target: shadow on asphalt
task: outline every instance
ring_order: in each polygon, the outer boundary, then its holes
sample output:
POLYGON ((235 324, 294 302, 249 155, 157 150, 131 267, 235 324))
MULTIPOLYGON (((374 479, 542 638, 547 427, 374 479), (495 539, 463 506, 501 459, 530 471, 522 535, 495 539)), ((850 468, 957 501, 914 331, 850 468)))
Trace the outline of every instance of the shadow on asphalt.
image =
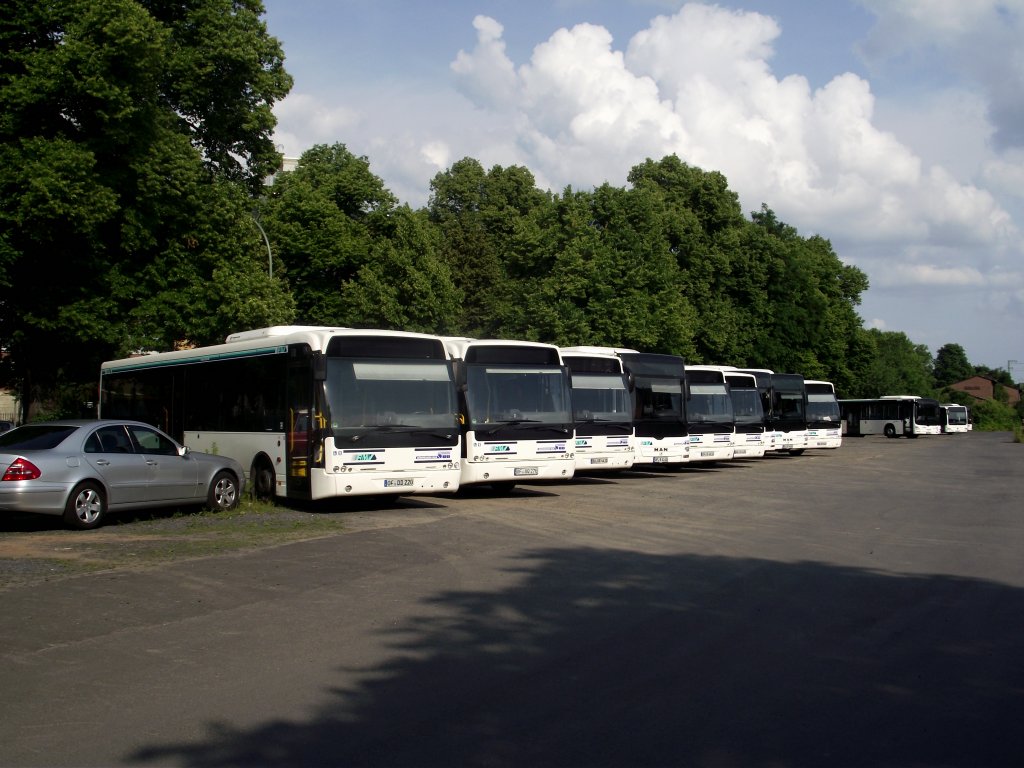
MULTIPOLYGON (((392 651, 389 663, 360 671, 360 682, 344 689, 323 681, 329 704, 305 721, 269 721, 246 731, 215 721, 188 743, 156 744, 124 757, 126 761, 205 767, 245 765, 530 766, 937 766, 1020 765, 1024 756, 1024 663, 1024 593, 992 582, 940 576, 913 576, 803 562, 639 554, 616 550, 549 548, 524 556, 515 569, 516 586, 503 591, 438 592, 406 624, 379 630, 392 651)), ((340 650, 337 669, 351 671, 340 650)))

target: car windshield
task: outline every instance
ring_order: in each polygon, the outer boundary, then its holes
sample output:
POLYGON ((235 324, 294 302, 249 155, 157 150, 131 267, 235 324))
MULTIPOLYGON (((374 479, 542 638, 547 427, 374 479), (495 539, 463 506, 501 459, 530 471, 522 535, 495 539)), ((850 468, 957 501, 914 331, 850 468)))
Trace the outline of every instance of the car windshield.
POLYGON ((78 426, 68 425, 47 425, 25 425, 4 433, 0 434, 0 448, 9 448, 22 450, 37 449, 52 449, 60 444, 73 433, 78 430, 78 426))

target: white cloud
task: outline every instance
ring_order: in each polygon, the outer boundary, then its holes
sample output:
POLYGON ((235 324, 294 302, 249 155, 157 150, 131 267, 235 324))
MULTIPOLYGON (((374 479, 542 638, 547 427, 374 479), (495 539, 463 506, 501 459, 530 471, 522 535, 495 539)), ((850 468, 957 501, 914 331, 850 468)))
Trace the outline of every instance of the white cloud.
MULTIPOLYGON (((620 183, 631 167, 647 158, 676 153, 687 163, 724 172, 748 211, 766 201, 783 219, 836 238, 888 242, 915 239, 993 244, 1015 236, 1011 219, 991 195, 977 187, 961 183, 939 166, 924 166, 920 157, 891 133, 877 128, 874 119, 875 98, 867 81, 853 74, 840 74, 814 93, 804 77, 774 78, 768 63, 781 29, 767 16, 689 3, 672 16, 659 16, 630 40, 625 55, 613 48, 609 31, 589 23, 557 31, 534 49, 531 59, 516 71, 500 40, 501 24, 477 16, 478 44, 472 52, 461 52, 453 67, 463 94, 484 92, 495 71, 502 73, 502 93, 518 98, 510 125, 531 169, 557 186, 620 183)), ((493 98, 476 102, 486 109, 493 98)))
POLYGON ((1024 6, 1024 0, 861 0, 877 17, 876 24, 861 48, 868 60, 883 62, 909 56, 924 70, 942 70, 982 89, 988 104, 988 114, 994 129, 993 137, 997 149, 1024 147, 1024 6))
POLYGON ((982 168, 982 177, 990 187, 1009 197, 1024 198, 1024 149, 1005 153, 999 158, 993 159, 985 163, 982 168))
POLYGON ((423 160, 437 169, 438 172, 445 170, 451 165, 452 161, 450 149, 446 143, 442 141, 428 141, 420 148, 420 155, 423 160))
POLYGON ((828 236, 840 257, 866 270, 872 285, 862 305, 874 324, 929 334, 941 345, 948 318, 934 319, 937 290, 977 315, 998 311, 1002 327, 1020 326, 1024 301, 1024 250, 1018 224, 1024 212, 1024 0, 852 0, 873 11, 877 21, 862 50, 880 74, 872 79, 851 72, 813 73, 816 89, 804 75, 776 76, 771 67, 776 45, 791 43, 779 23, 766 15, 692 2, 656 18, 617 48, 608 29, 590 22, 555 30, 519 62, 511 59, 502 23, 485 15, 474 18, 475 44, 450 61, 451 84, 384 80, 346 86, 333 103, 295 93, 275 108, 281 124, 275 139, 296 155, 312 143, 344 141, 354 153, 368 155, 375 171, 399 198, 418 206, 426 202, 430 178, 461 157, 476 157, 484 166, 518 164, 528 167, 542 188, 586 187, 606 182, 621 186, 633 165, 674 153, 691 165, 724 173, 747 213, 765 203, 802 233, 828 236), (897 306, 890 312, 873 305, 880 294, 897 306), (906 73, 926 75, 928 83, 911 82, 906 73))
POLYGON ((889 269, 880 271, 879 287, 915 286, 938 287, 975 287, 984 285, 986 281, 980 270, 967 266, 941 266, 933 264, 894 264, 889 269))
POLYGON ((473 25, 477 32, 477 45, 471 55, 460 50, 450 69, 457 75, 464 93, 473 101, 483 106, 500 109, 515 102, 516 77, 513 64, 505 53, 506 47, 502 37, 504 27, 492 18, 480 15, 473 19, 473 25))
POLYGON ((315 143, 332 144, 338 141, 337 137, 345 135, 357 128, 363 119, 360 111, 342 105, 330 106, 314 96, 298 92, 294 92, 275 106, 275 113, 280 125, 286 128, 275 131, 275 141, 283 147, 284 154, 289 157, 297 157, 315 143))

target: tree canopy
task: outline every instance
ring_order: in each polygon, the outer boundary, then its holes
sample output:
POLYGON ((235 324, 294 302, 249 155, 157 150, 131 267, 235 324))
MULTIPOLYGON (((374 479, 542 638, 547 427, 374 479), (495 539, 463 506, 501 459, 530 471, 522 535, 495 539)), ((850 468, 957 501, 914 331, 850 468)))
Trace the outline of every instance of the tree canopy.
POLYGON ((934 372, 936 387, 941 388, 970 377, 974 374, 974 369, 968 360, 966 353, 961 345, 950 343, 939 348, 936 354, 934 364, 934 372))
POLYGON ((688 361, 769 368, 833 381, 842 397, 929 393, 972 372, 961 347, 946 344, 935 357, 901 333, 864 329, 857 310, 868 276, 842 261, 825 237, 802 235, 766 205, 746 216, 723 174, 691 166, 674 155, 637 163, 620 186, 611 181, 589 190, 542 191, 524 166, 490 167, 467 156, 433 177, 428 205, 416 210, 400 203, 363 158, 340 143, 311 147, 292 170, 273 174, 281 160, 272 143, 273 107, 291 88, 280 44, 265 28, 260 0, 69 0, 60 4, 10 0, 0 21, 0 341, 3 379, 20 385, 23 405, 63 386, 90 388, 102 359, 184 343, 211 344, 233 331, 279 323, 344 325, 627 347, 678 354, 688 361))
POLYGON ((292 300, 285 286, 260 272, 260 236, 249 221, 252 193, 280 160, 270 137, 275 122, 270 108, 291 88, 279 43, 267 34, 258 0, 190 0, 186 3, 139 0, 69 0, 57 4, 11 0, 0 22, 0 341, 7 350, 25 402, 32 400, 34 387, 45 387, 64 377, 93 375, 102 357, 187 339, 207 342, 242 324, 280 321, 292 317, 292 300))

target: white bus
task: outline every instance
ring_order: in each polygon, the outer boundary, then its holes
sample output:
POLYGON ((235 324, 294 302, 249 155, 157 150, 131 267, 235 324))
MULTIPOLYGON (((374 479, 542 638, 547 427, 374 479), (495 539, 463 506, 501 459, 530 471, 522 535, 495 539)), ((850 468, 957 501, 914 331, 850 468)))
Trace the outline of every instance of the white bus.
POLYGON ((892 439, 899 436, 916 437, 920 435, 939 434, 940 430, 939 402, 931 398, 905 395, 868 399, 851 399, 839 401, 843 423, 843 434, 850 436, 882 435, 892 439))
POLYGON ((104 362, 101 367, 100 416, 137 419, 156 425, 193 449, 233 457, 249 470, 250 484, 257 495, 309 500, 360 495, 448 492, 457 490, 460 476, 460 431, 452 365, 441 338, 429 335, 378 330, 300 326, 280 326, 231 334, 225 344, 104 362))
POLYGON ((631 349, 608 347, 571 347, 570 349, 587 352, 610 353, 619 357, 632 389, 633 424, 635 429, 636 441, 634 465, 675 465, 688 462, 690 454, 685 414, 685 368, 682 358, 674 355, 641 352, 631 349))
POLYGON ((736 446, 736 423, 731 396, 724 371, 720 366, 687 365, 685 369, 687 386, 685 407, 691 462, 729 460, 734 459, 736 446))
POLYGON ((756 378, 753 374, 740 371, 730 366, 721 366, 728 385, 736 423, 734 458, 762 458, 766 452, 773 449, 773 433, 766 431, 764 413, 756 378))
POLYGON ((940 404, 940 424, 942 433, 964 433, 970 431, 970 418, 969 409, 963 405, 952 403, 940 404))
POLYGON ((563 364, 558 348, 552 345, 526 341, 447 338, 445 343, 455 365, 463 440, 460 485, 487 484, 499 491, 511 490, 519 481, 566 480, 572 478, 575 470, 574 429, 568 368, 563 364))
POLYGON ((631 395, 628 377, 618 356, 606 351, 587 351, 586 347, 561 348, 561 355, 571 374, 571 387, 575 427, 575 459, 577 472, 627 469, 633 465, 635 457, 635 428, 633 424, 631 395))
POLYGON ((842 446, 842 420, 834 386, 830 381, 805 380, 807 404, 808 448, 836 449, 842 446))
POLYGON ((768 369, 739 369, 755 376, 761 397, 765 418, 766 431, 770 434, 771 447, 767 450, 795 455, 802 455, 808 444, 808 431, 806 414, 807 404, 806 390, 803 377, 798 374, 780 374, 768 369))

